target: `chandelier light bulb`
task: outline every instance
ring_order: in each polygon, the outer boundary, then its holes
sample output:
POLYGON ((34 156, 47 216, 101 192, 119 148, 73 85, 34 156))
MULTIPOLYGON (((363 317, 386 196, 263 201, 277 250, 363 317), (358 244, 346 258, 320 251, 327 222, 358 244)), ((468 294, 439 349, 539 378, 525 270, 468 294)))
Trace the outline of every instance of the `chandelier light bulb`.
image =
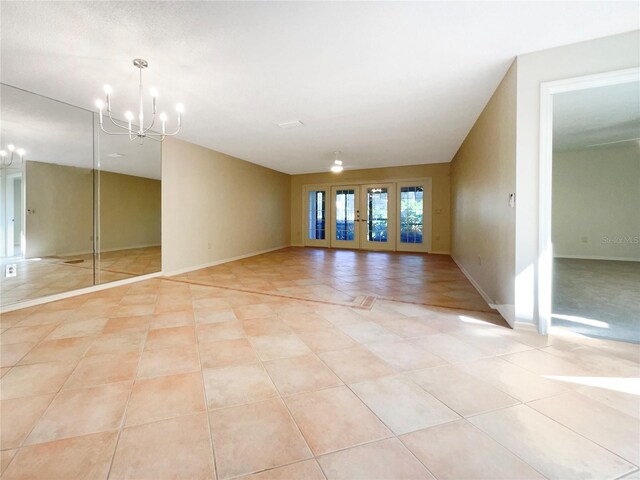
POLYGON ((20 156, 24 156, 25 152, 25 150, 21 148, 20 148, 16 150, 16 153, 20 156))
POLYGON ((15 150, 15 146, 12 144, 8 144, 7 147, 10 152, 13 152, 15 150))
POLYGON ((104 107, 104 102, 102 100, 98 99, 95 103, 97 108, 100 110, 102 110, 104 107))
POLYGON ((7 152, 4 150, 0 150, 0 157, 4 157, 3 158, 7 156, 7 152))
POLYGON ((157 97, 159 93, 157 88, 153 87, 152 86, 149 90, 150 95, 155 98, 156 97, 157 97))
POLYGON ((336 165, 341 166, 343 162, 340 160, 335 160, 334 163, 336 165))
POLYGON ((110 85, 106 84, 104 86, 104 93, 107 95, 111 95, 112 93, 112 87, 110 85))
POLYGON ((331 171, 335 173, 339 173, 343 171, 343 167, 340 165, 334 165, 331 167, 331 171))
POLYGON ((184 111, 184 105, 182 103, 178 103, 176 106, 176 111, 179 113, 183 113, 184 111))
POLYGON ((126 111, 125 113, 125 117, 130 123, 133 120, 134 116, 132 112, 130 111, 126 111))
POLYGON ((159 118, 162 122, 166 122, 168 118, 166 113, 161 113, 159 118))

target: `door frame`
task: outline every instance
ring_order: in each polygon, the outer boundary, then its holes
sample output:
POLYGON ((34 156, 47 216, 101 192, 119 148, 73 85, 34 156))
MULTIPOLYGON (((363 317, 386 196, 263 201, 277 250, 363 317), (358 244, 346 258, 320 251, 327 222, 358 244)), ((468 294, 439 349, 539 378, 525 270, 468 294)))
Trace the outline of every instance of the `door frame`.
MULTIPOLYGON (((314 244, 308 238, 307 224, 308 200, 308 192, 314 189, 327 189, 331 192, 332 187, 341 186, 355 186, 359 187, 364 185, 395 184, 395 187, 397 219, 399 219, 399 185, 424 184, 426 189, 424 200, 423 228, 430 233, 422 238, 425 246, 425 251, 398 249, 400 244, 397 231, 398 224, 396 224, 396 239, 394 251, 404 251, 410 253, 428 253, 432 251, 433 229, 433 198, 432 177, 424 177, 410 178, 402 177, 400 178, 355 180, 346 179, 342 182, 330 182, 324 183, 306 184, 302 186, 303 195, 302 204, 303 206, 301 214, 302 224, 302 233, 303 238, 302 245, 307 246, 314 246, 331 248, 330 241, 323 244, 314 244)), ((328 213, 328 221, 333 221, 333 196, 330 192, 331 209, 328 213)), ((330 228, 327 235, 330 240, 332 228, 330 228)), ((345 248, 361 248, 359 247, 342 247, 345 248)))
POLYGON ((399 238, 396 239, 396 250, 400 251, 429 253, 432 249, 432 217, 433 213, 432 202, 432 180, 430 177, 419 181, 405 181, 396 183, 397 196, 396 205, 397 210, 396 217, 398 224, 398 228, 395 233, 399 232, 400 222, 400 215, 401 203, 400 199, 402 187, 407 187, 424 185, 423 197, 423 240, 421 248, 417 249, 406 248, 416 244, 405 244, 401 243, 399 238), (424 232, 427 230, 428 225, 428 235, 425 236, 424 232))
POLYGON ((397 216, 396 199, 396 182, 373 182, 375 183, 359 185, 360 191, 360 220, 359 224, 360 232, 360 249, 374 251, 396 251, 397 223, 396 214, 397 216), (387 188, 387 242, 369 242, 366 238, 368 227, 368 207, 367 203, 368 195, 368 189, 378 187, 387 188), (368 246, 363 249, 363 245, 368 246))
POLYGON ((332 218, 331 191, 331 186, 319 184, 320 185, 303 185, 303 233, 303 242, 304 246, 323 247, 327 248, 330 247, 330 230, 332 218), (325 240, 317 240, 309 239, 308 228, 309 192, 316 191, 321 190, 326 192, 327 198, 325 201, 325 240))
POLYGON ((640 67, 632 68, 541 83, 540 88, 540 123, 539 166, 538 258, 537 299, 538 313, 537 317, 538 333, 547 334, 551 325, 552 309, 553 255, 552 232, 552 177, 553 155, 553 95, 566 92, 635 82, 640 80, 640 67))
POLYGON ((7 172, 4 179, 5 184, 4 187, 5 203, 4 212, 4 232, 5 253, 7 258, 20 257, 24 256, 25 220, 25 189, 26 191, 24 170, 22 169, 12 169, 7 172), (22 205, 22 209, 19 213, 21 226, 20 235, 20 255, 15 255, 15 204, 14 200, 15 196, 15 181, 18 177, 21 181, 21 189, 20 193, 22 205))
POLYGON ((330 245, 331 248, 351 249, 360 249, 360 238, 361 230, 360 226, 361 222, 361 186, 356 184, 338 184, 330 186, 330 199, 332 222, 329 229, 330 245), (336 219, 333 219, 333 212, 335 212, 335 192, 338 190, 350 190, 354 190, 354 240, 338 240, 334 238, 334 224, 336 219))

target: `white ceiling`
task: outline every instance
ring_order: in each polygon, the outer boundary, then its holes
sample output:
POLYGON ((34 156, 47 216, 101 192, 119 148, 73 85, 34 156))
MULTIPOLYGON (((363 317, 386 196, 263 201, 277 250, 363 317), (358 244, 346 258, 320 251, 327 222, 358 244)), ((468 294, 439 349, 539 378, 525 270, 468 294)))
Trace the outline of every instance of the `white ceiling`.
POLYGON ((640 81, 622 84, 574 91, 556 94, 553 99, 553 134, 554 150, 562 151, 586 148, 595 145, 612 142, 619 142, 630 139, 638 139, 640 135, 640 81))
POLYGON ((183 100, 186 109, 182 139, 288 173, 328 171, 335 150, 340 150, 347 169, 450 161, 507 69, 515 55, 640 28, 639 2, 170 2, 2 2, 1 81, 90 109, 105 82, 113 85, 115 111, 133 110, 138 79, 130 60, 141 56, 150 62, 145 84, 158 86, 163 109, 183 100), (295 120, 303 121, 304 127, 284 130, 275 124, 295 120))
MULTIPOLYGON (((4 149, 11 143, 18 148, 25 148, 27 160, 86 168, 94 168, 94 142, 93 113, 88 111, 2 84, 0 89, 1 115, 0 141, 4 149)), ((159 143, 148 140, 142 147, 136 142, 130 142, 126 136, 109 136, 102 134, 97 137, 97 152, 101 170, 149 178, 161 179, 161 155, 159 143), (111 153, 120 153, 125 157, 115 158, 107 157, 111 153)))

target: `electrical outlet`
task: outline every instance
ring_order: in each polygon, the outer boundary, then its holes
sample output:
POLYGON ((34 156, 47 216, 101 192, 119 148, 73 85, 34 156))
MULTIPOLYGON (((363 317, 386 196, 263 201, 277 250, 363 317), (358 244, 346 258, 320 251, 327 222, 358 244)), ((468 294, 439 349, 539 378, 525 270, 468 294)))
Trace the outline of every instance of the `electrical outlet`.
POLYGON ((15 264, 7 264, 5 267, 5 277, 15 277, 17 274, 17 265, 15 264))

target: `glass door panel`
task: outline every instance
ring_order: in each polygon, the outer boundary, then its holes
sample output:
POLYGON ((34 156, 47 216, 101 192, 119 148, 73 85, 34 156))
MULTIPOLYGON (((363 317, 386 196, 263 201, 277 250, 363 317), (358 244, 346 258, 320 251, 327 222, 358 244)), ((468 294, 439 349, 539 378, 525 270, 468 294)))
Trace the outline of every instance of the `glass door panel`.
POLYGON ((361 220, 360 224, 362 231, 362 235, 361 248, 376 250, 395 250, 394 227, 393 229, 395 210, 393 207, 394 199, 392 184, 384 184, 382 185, 368 185, 362 186, 362 196, 363 200, 362 211, 366 214, 365 218, 361 220))
POLYGON ((422 252, 429 251, 431 246, 430 217, 430 202, 426 194, 427 184, 426 183, 402 184, 398 184, 399 239, 397 249, 404 251, 409 251, 422 252))
POLYGON ((359 188, 356 186, 341 186, 337 187, 332 187, 333 218, 332 229, 331 246, 341 248, 359 248, 359 230, 356 226, 360 220, 360 211, 358 206, 359 188))
POLYGON ((304 244, 310 246, 329 246, 329 207, 328 188, 323 188, 305 187, 305 231, 304 244))

